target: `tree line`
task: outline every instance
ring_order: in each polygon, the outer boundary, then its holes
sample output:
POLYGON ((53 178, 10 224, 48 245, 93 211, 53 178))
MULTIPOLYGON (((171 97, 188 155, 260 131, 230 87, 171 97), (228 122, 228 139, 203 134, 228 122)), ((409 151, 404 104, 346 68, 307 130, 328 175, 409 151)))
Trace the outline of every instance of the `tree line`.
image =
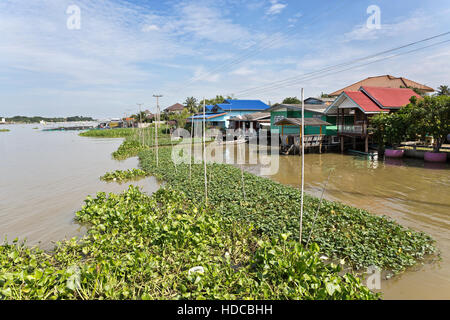
POLYGON ((47 117, 35 116, 31 117, 25 116, 16 116, 9 118, 5 118, 5 120, 9 122, 32 123, 39 123, 40 121, 51 122, 73 122, 90 121, 94 121, 94 119, 90 117, 78 116, 74 116, 63 118, 65 117, 47 117))

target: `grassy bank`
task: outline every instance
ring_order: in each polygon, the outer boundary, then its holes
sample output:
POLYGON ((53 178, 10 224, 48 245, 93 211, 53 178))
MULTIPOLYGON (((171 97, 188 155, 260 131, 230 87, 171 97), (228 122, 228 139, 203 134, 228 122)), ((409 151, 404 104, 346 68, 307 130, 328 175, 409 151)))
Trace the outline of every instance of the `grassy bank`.
POLYGON ((10 129, 0 129, 0 132, 10 132, 10 129))
POLYGON ((163 188, 151 197, 132 186, 121 195, 99 193, 95 199, 87 198, 84 208, 76 214, 79 221, 91 225, 86 237, 59 243, 53 253, 46 253, 36 248, 31 249, 16 243, 0 246, 0 299, 372 299, 377 298, 352 275, 340 275, 338 266, 322 264, 317 245, 313 245, 307 250, 290 240, 288 235, 270 239, 258 236, 252 226, 238 223, 212 208, 205 209, 191 201, 181 192, 163 188), (193 267, 201 267, 199 272, 190 272, 193 267))
POLYGON ((110 138, 127 138, 125 137, 136 135, 136 133, 138 129, 132 128, 118 128, 116 129, 93 129, 82 132, 78 135, 85 137, 89 137, 110 138))
MULTIPOLYGON (((137 156, 142 151, 156 147, 155 130, 154 126, 144 128, 123 128, 103 130, 93 129, 95 130, 90 130, 80 133, 79 135, 84 137, 113 138, 126 138, 116 151, 112 153, 113 158, 117 160, 123 160, 128 158, 137 156)), ((158 146, 162 147, 174 145, 178 143, 187 143, 183 140, 177 141, 172 141, 169 133, 169 128, 165 125, 158 126, 158 146)), ((194 138, 192 143, 201 143, 201 138, 194 138)))
MULTIPOLYGON (((366 211, 336 202, 323 201, 312 232, 311 241, 317 243, 324 254, 333 259, 344 259, 346 264, 357 269, 374 265, 395 273, 415 264, 427 255, 435 252, 434 241, 426 234, 405 228, 386 217, 376 216, 366 211)), ((275 238, 284 232, 298 236, 299 224, 300 193, 298 189, 280 184, 265 178, 259 177, 249 173, 244 173, 244 184, 242 184, 241 170, 230 165, 218 164, 208 164, 208 196, 209 204, 226 217, 248 224, 252 224, 260 234, 275 238)), ((141 167, 149 173, 167 182, 173 189, 184 192, 190 200, 196 203, 204 203, 204 173, 202 164, 192 165, 192 178, 189 180, 189 165, 183 164, 175 167, 171 159, 171 148, 161 148, 159 152, 159 166, 156 167, 154 150, 148 150, 140 153, 141 167)), ((312 228, 314 216, 320 202, 317 198, 306 196, 305 200, 304 233, 303 240, 305 245, 312 228)))

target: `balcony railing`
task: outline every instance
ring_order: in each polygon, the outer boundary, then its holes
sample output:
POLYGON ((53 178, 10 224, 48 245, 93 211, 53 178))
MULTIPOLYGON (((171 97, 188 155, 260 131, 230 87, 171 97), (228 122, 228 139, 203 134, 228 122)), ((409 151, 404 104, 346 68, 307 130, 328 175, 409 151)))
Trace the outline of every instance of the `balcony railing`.
POLYGON ((362 124, 363 125, 344 125, 340 124, 339 126, 338 124, 338 132, 340 133, 359 134, 365 134, 367 133, 367 129, 366 125, 362 124))

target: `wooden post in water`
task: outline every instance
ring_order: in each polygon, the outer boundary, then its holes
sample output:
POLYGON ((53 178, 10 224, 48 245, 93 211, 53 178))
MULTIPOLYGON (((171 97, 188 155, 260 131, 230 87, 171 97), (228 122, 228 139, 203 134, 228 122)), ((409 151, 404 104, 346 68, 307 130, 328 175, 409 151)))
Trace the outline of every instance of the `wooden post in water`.
POLYGON ((365 152, 367 153, 369 152, 369 148, 368 139, 369 138, 367 134, 366 133, 365 142, 365 152))
POLYGON ((301 165, 301 200, 300 217, 299 238, 300 245, 302 242, 302 231, 303 213, 304 191, 304 88, 301 89, 302 112, 301 134, 301 165))

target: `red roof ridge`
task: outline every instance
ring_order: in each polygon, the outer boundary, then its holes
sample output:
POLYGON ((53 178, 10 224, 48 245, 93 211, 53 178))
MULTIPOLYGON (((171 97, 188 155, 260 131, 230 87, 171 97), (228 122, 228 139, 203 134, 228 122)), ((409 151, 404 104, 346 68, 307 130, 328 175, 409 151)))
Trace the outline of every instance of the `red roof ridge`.
POLYGON ((382 108, 400 108, 408 104, 412 95, 418 98, 422 97, 409 88, 391 88, 368 86, 361 86, 360 90, 382 108))

